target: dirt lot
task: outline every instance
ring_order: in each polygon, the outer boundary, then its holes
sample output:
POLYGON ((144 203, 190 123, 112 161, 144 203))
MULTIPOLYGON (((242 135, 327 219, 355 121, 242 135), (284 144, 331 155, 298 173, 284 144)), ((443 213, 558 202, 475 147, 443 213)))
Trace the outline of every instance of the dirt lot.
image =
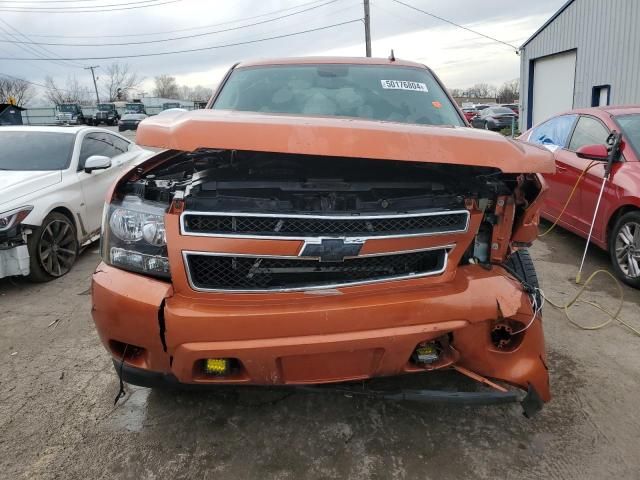
MULTIPOLYGON (((89 280, 99 258, 96 245, 87 249, 69 276, 43 286, 5 279, 0 281, 0 442, 0 478, 14 479, 175 478, 413 478, 434 479, 489 478, 638 478, 640 463, 638 451, 640 380, 640 339, 616 324, 595 332, 581 331, 567 323, 561 312, 547 306, 544 313, 554 399, 534 420, 526 420, 516 405, 478 408, 390 403, 372 399, 275 391, 233 389, 220 392, 173 392, 129 387, 127 397, 114 408, 113 401, 119 386, 115 372, 95 333, 90 315, 89 280)), ((577 290, 571 282, 583 242, 562 230, 537 243, 533 251, 543 288, 549 297, 561 301, 577 290)), ((466 382, 451 373, 384 380, 385 384, 408 388, 442 385, 465 389, 466 382)), ((640 292, 625 288, 624 319, 640 327, 640 292)), ((612 308, 616 288, 603 280, 589 292, 590 298, 612 308)), ((586 325, 601 322, 600 312, 580 305, 574 312, 586 325)), ((608 265, 605 255, 594 248, 586 271, 608 265)))

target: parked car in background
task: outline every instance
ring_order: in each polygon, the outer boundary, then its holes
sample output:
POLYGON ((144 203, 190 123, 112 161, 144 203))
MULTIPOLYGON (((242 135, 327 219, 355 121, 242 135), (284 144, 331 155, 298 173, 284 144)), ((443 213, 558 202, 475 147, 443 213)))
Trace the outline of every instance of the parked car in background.
POLYGON ((465 107, 467 108, 462 108, 462 111, 464 115, 466 120, 469 122, 477 115, 478 115, 479 111, 475 108, 469 107, 465 107))
POLYGON ((91 119, 89 123, 93 125, 97 126, 103 123, 110 126, 116 124, 120 118, 119 114, 114 103, 101 103, 97 105, 97 110, 91 119))
MULTIPOLYGON (((550 396, 538 296, 522 285, 537 286, 535 270, 525 247, 537 237, 538 197, 545 187, 537 173, 554 171, 552 156, 542 148, 518 145, 504 137, 467 128, 463 116, 434 73, 423 65, 398 59, 310 57, 235 64, 220 87, 211 108, 193 112, 169 111, 143 121, 136 135, 139 144, 167 149, 126 172, 108 193, 102 242, 102 262, 92 280, 92 315, 102 341, 124 381, 144 386, 236 384, 272 385, 319 384, 453 368, 474 378, 491 377, 526 390, 525 412, 531 416, 550 396)), ((525 393, 498 390, 479 394, 487 401, 514 401, 525 393)), ((461 401, 467 393, 437 392, 440 400, 461 401)))
POLYGON ((116 178, 130 166, 144 159, 148 153, 125 138, 107 130, 88 127, 3 127, 0 131, 0 272, 0 278, 18 275, 27 276, 34 281, 47 281, 64 275, 72 268, 80 248, 99 237, 105 193, 116 178))
POLYGON ((126 103, 125 108, 125 114, 142 114, 147 115, 146 109, 144 104, 140 102, 132 102, 130 103, 126 103))
POLYGON ((501 107, 509 108, 510 109, 514 112, 519 115, 519 105, 517 104, 502 104, 501 107))
POLYGON ((138 126, 140 122, 148 117, 148 115, 141 113, 124 113, 118 123, 118 130, 122 132, 128 130, 137 130, 138 126))
POLYGON ((182 108, 180 102, 166 102, 162 104, 162 108, 163 112, 165 110, 178 108, 182 108))
POLYGON ((471 123, 474 128, 483 128, 487 130, 498 131, 504 128, 510 128, 514 123, 517 127, 518 121, 518 115, 510 109, 505 107, 491 107, 481 110, 480 113, 472 119, 471 123))
POLYGON ((75 103, 67 103, 65 104, 60 104, 56 105, 55 118, 55 123, 59 125, 78 125, 85 124, 87 121, 79 104, 75 103))
POLYGON ((603 145, 613 130, 623 133, 622 161, 613 165, 610 178, 605 188, 593 231, 592 242, 610 253, 614 273, 629 285, 640 288, 640 106, 612 106, 574 110, 551 118, 523 133, 519 138, 524 141, 545 146, 555 155, 556 173, 543 175, 550 188, 542 204, 541 214, 548 220, 556 221, 582 171, 590 165, 595 165, 588 170, 563 214, 558 220, 558 224, 584 238, 588 235, 603 177, 606 160, 596 161, 581 157, 577 152, 583 147, 591 145, 603 145))

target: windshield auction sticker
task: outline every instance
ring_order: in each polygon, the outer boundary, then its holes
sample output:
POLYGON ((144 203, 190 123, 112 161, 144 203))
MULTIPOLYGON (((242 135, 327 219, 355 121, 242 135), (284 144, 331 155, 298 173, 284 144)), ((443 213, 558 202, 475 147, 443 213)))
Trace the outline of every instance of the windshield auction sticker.
POLYGON ((385 89, 390 89, 403 90, 423 92, 427 93, 428 89, 425 83, 408 81, 390 80, 381 80, 382 88, 385 89))

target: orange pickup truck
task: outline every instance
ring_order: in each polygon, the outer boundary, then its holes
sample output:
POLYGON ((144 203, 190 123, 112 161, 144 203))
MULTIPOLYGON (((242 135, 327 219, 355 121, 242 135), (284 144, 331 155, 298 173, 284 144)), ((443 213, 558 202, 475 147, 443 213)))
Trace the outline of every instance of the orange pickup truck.
POLYGON ((165 150, 125 173, 109 192, 103 218, 102 262, 93 276, 93 317, 99 334, 124 382, 147 386, 193 384, 310 385, 450 369, 478 380, 493 389, 486 392, 439 392, 438 399, 485 401, 522 400, 526 415, 534 414, 550 398, 537 279, 527 248, 536 237, 539 205, 545 186, 540 174, 554 172, 554 162, 547 151, 467 126, 464 117, 433 72, 423 65, 394 59, 300 58, 237 64, 228 73, 205 109, 191 112, 173 112, 146 119, 138 126, 137 143, 165 150))

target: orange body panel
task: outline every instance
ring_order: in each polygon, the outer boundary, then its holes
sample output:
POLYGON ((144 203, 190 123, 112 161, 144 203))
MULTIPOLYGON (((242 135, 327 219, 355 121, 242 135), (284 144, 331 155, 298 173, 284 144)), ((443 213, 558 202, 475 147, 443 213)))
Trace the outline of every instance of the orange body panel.
POLYGON ((490 329, 493 321, 502 315, 502 311, 511 309, 515 312, 510 318, 526 325, 532 317, 531 303, 518 282, 497 266, 492 272, 473 265, 459 268, 452 282, 428 285, 428 278, 392 290, 386 286, 350 287, 337 292, 245 295, 199 294, 198 299, 173 292, 167 283, 101 265, 93 279, 93 315, 103 343, 111 351, 110 340, 138 346, 145 350, 144 358, 132 364, 158 372, 171 373, 182 383, 229 383, 274 384, 332 382, 425 371, 409 362, 416 345, 451 332, 453 336, 452 346, 459 354, 458 364, 482 375, 499 379, 525 389, 530 382, 546 402, 550 399, 541 320, 537 318, 515 351, 498 351, 490 341, 490 329), (203 378, 194 368, 200 359, 218 357, 238 358, 243 366, 243 373, 232 379, 203 378), (164 299, 166 351, 162 347, 158 315, 164 299))
POLYGON ((429 126, 342 118, 308 117, 213 110, 200 110, 191 112, 173 112, 146 119, 137 130, 137 143, 144 146, 190 151, 200 148, 208 148, 330 156, 495 167, 506 173, 537 172, 554 173, 555 167, 548 151, 523 143, 512 141, 492 132, 464 127, 429 126))

